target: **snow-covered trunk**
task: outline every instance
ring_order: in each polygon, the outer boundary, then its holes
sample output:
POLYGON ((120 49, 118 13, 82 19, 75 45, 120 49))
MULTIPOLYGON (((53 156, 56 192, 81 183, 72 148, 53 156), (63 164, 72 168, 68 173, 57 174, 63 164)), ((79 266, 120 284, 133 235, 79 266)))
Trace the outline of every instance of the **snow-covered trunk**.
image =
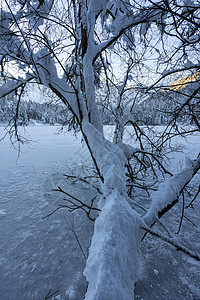
POLYGON ((123 196, 118 192, 117 187, 105 198, 105 204, 100 214, 95 223, 94 233, 86 266, 84 273, 89 284, 87 292, 85 296, 85 300, 121 300, 134 299, 134 285, 138 278, 139 269, 140 235, 140 224, 138 217, 130 207, 123 196))
POLYGON ((88 282, 88 289, 84 299, 89 300, 121 300, 134 299, 134 285, 138 278, 139 268, 140 236, 140 221, 139 217, 131 208, 126 200, 125 181, 125 164, 126 160, 122 151, 115 145, 108 142, 95 127, 88 122, 83 122, 83 129, 94 155, 104 180, 102 187, 103 194, 100 201, 99 206, 101 212, 95 223, 94 233, 84 274, 88 282))
POLYGON ((92 63, 93 53, 93 44, 91 41, 88 45, 87 53, 85 55, 83 61, 83 71, 85 87, 85 91, 87 104, 88 115, 91 122, 102 134, 103 132, 103 128, 102 123, 100 119, 100 115, 95 100, 95 93, 94 76, 94 72, 92 63))
POLYGON ((83 60, 84 93, 86 98, 86 107, 88 114, 88 118, 83 118, 81 125, 81 129, 88 145, 94 161, 102 180, 102 195, 99 204, 101 211, 95 222, 94 232, 84 274, 88 282, 88 288, 85 296, 85 300, 121 300, 134 299, 134 285, 138 278, 139 268, 140 236, 140 218, 131 208, 126 199, 126 188, 125 165, 128 162, 122 150, 115 144, 110 142, 104 138, 103 128, 95 98, 94 71, 93 60, 98 50, 94 42, 94 33, 95 15, 92 10, 87 19, 86 14, 82 18, 82 25, 87 31, 87 45, 83 60))

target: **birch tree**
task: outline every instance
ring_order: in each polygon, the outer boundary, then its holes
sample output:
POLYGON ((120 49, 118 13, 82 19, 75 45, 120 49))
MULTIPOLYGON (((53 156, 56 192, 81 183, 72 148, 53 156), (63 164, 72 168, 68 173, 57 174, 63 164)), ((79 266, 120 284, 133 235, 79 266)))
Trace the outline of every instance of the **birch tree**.
MULTIPOLYGON (((0 34, 1 39, 0 52, 2 83, 0 87, 0 96, 4 97, 14 91, 19 95, 18 106, 19 106, 24 87, 31 82, 46 86, 63 102, 73 115, 74 122, 81 132, 90 154, 101 184, 100 189, 101 195, 98 204, 98 216, 95 221, 94 232, 84 273, 89 285, 85 296, 85 300, 134 299, 134 284, 138 281, 140 256, 140 248, 142 237, 148 232, 162 239, 199 261, 199 255, 183 246, 172 237, 155 230, 151 227, 179 201, 179 197, 187 185, 200 169, 200 156, 189 162, 181 173, 174 175, 169 172, 162 161, 163 152, 167 141, 172 137, 172 122, 157 140, 152 140, 134 120, 134 99, 138 88, 145 93, 158 87, 169 75, 187 70, 198 72, 199 62, 194 56, 193 62, 184 60, 188 53, 193 56, 199 43, 199 2, 187 1, 176 2, 160 1, 148 1, 68 0, 64 1, 42 0, 2 0, 0 34), (96 88, 102 80, 108 87, 113 84, 117 90, 115 102, 116 126, 112 142, 105 135, 96 100, 96 88), (143 209, 141 214, 132 204, 137 202, 130 188, 146 170, 150 170, 155 176, 158 171, 166 175, 166 179, 158 189, 151 194, 151 204, 149 209, 143 209), (161 75, 144 82, 142 86, 140 74, 136 83, 136 74, 144 67, 143 79, 152 67, 147 60, 152 50, 154 51, 155 73, 158 67, 161 75), (139 147, 125 143, 124 136, 125 127, 129 124, 133 127, 139 147), (134 85, 134 96, 131 103, 125 96, 130 89, 129 84, 134 85), (121 70, 113 64, 116 56, 124 62, 121 70), (155 30, 159 39, 149 40, 155 30), (115 80, 118 74, 121 78, 121 82, 115 80), (177 64, 177 56, 183 58, 177 64), (155 43, 161 43, 157 49, 155 43), (169 45, 170 37, 173 48, 169 45), (143 59, 147 59, 145 67, 143 59)), ((185 102, 184 106, 192 101, 200 89, 195 81, 196 88, 185 102)))

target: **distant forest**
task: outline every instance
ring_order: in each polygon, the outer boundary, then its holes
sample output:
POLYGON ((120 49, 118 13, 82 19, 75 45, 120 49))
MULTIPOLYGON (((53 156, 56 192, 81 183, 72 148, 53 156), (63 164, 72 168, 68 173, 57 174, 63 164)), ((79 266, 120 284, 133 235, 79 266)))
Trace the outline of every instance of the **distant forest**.
MULTIPOLYGON (((169 122, 180 108, 184 99, 184 95, 182 93, 160 92, 155 93, 147 96, 144 95, 136 101, 132 111, 135 121, 141 125, 164 125, 169 122)), ((59 103, 55 101, 41 103, 30 101, 21 100, 17 116, 17 125, 30 125, 36 123, 48 124, 53 125, 57 124, 64 125, 69 125, 72 117, 71 114, 62 103, 59 103)), ((116 123, 120 116, 116 114, 117 109, 115 103, 115 98, 109 99, 105 97, 98 97, 98 103, 99 109, 105 125, 112 125, 116 123)), ((16 116, 16 109, 18 106, 18 101, 16 95, 8 96, 1 99, 0 104, 0 123, 6 124, 16 116)), ((187 125, 191 124, 196 120, 193 120, 191 106, 189 110, 186 106, 179 115, 179 122, 187 125)), ((199 109, 199 116, 200 114, 200 107, 199 109)), ((127 107, 129 102, 127 101, 127 107)))
MULTIPOLYGON (((52 125, 57 124, 64 124, 68 118, 69 113, 64 106, 60 104, 52 103, 40 103, 32 101, 27 101, 21 100, 20 103, 19 110, 17 116, 17 121, 18 125, 27 125, 31 124, 35 122, 39 122, 43 124, 48 124, 52 125)), ((16 117, 16 109, 18 105, 17 97, 15 95, 3 98, 0 103, 0 123, 7 123, 15 117, 16 117)))

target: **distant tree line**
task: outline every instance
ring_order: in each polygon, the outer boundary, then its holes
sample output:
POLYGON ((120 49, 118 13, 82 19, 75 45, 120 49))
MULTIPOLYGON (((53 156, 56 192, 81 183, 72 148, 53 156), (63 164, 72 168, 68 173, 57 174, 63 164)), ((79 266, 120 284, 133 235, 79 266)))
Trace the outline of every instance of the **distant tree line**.
MULTIPOLYGON (((69 117, 69 113, 66 108, 62 105, 57 103, 37 103, 39 102, 21 100, 19 108, 17 117, 17 121, 18 125, 28 125, 34 122, 34 121, 52 125, 57 124, 55 123, 64 125, 69 117)), ((2 98, 0 104, 0 123, 8 123, 12 118, 16 117, 16 110, 18 105, 18 101, 17 96, 13 95, 2 98)))
MULTIPOLYGON (((200 116, 200 101, 199 103, 200 92, 198 92, 190 102, 185 105, 185 101, 194 90, 194 83, 189 83, 186 88, 181 89, 174 91, 169 88, 164 90, 152 92, 148 94, 141 93, 137 98, 131 108, 129 107, 130 100, 130 98, 134 98, 133 94, 128 96, 123 109, 127 108, 130 109, 134 120, 141 125, 166 125, 174 120, 176 120, 180 124, 187 125, 196 124, 199 128, 200 116)), ((114 95, 111 95, 110 98, 101 95, 98 100, 98 104, 100 113, 103 119, 105 125, 115 125, 116 121, 119 117, 117 113, 118 109, 117 104, 117 100, 114 95), (102 102, 102 98, 104 99, 102 102)), ((195 84, 199 84, 199 81, 195 83, 195 84)))
MULTIPOLYGON (((132 108, 132 114, 136 122, 141 125, 165 125, 174 118, 181 107, 190 86, 187 87, 187 88, 178 92, 174 92, 169 90, 158 92, 160 93, 155 92, 145 96, 139 97, 132 108)), ((62 104, 55 101, 47 101, 46 97, 46 102, 40 103, 29 100, 30 101, 21 100, 17 118, 17 123, 20 125, 28 125, 34 122, 40 122, 43 124, 48 124, 53 125, 57 124, 73 126, 73 119, 70 112, 62 104)), ((118 117, 116 102, 114 96, 108 98, 104 95, 101 94, 98 98, 98 105, 101 116, 105 125, 115 125, 118 117)), ((16 116, 16 111, 18 104, 18 100, 17 96, 13 94, 2 98, 0 105, 0 123, 7 123, 16 116)), ((199 116, 200 120, 200 105, 192 106, 192 100, 190 106, 186 106, 179 115, 177 120, 182 124, 189 125, 195 122, 194 116, 199 116)), ((127 101, 127 106, 130 101, 127 101)))

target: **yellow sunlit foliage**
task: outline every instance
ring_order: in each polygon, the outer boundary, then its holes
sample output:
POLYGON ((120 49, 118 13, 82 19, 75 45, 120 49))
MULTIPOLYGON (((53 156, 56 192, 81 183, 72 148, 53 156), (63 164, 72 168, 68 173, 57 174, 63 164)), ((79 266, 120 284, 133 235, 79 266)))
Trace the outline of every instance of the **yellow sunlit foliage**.
POLYGON ((193 82, 195 82, 197 80, 199 73, 199 71, 196 72, 196 73, 191 76, 185 76, 181 78, 180 78, 167 87, 162 90, 161 89, 161 93, 163 91, 178 91, 186 87, 188 83, 193 82))

